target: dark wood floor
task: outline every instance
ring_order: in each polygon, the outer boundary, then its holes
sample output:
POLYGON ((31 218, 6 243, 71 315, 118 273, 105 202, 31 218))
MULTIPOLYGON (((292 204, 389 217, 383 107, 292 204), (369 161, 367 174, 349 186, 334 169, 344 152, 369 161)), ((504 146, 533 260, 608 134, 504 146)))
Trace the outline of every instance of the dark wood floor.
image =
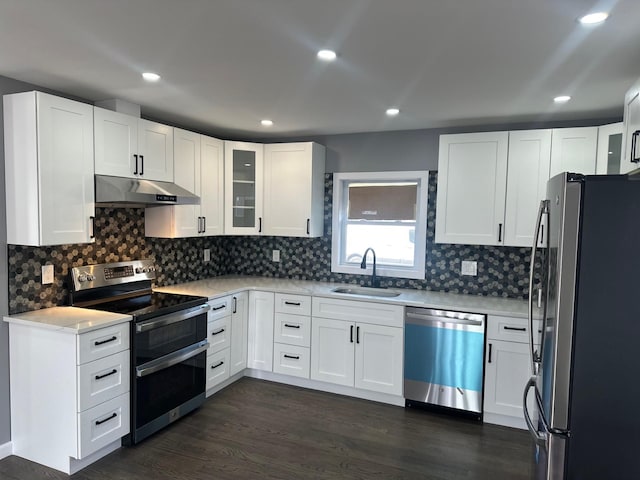
MULTIPOLYGON (((244 378, 209 399, 202 408, 135 447, 120 449, 76 474, 72 478, 85 480, 120 479, 375 479, 468 479, 515 480, 532 478, 531 443, 527 432, 505 428, 413 409, 406 409, 279 384, 244 378)), ((0 462, 0 479, 7 480, 64 479, 66 475, 11 455, 0 462)))

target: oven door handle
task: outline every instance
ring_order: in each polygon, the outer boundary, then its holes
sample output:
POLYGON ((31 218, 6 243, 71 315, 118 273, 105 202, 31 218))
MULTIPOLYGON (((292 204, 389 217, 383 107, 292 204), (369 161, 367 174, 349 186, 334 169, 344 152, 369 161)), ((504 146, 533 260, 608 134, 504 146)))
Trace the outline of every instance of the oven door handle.
POLYGON ((159 317, 145 321, 140 322, 136 324, 136 332, 141 333, 153 329, 161 327, 189 319, 193 317, 207 312, 210 307, 207 303, 196 307, 159 317))
POLYGON ((136 377, 143 377, 183 362, 203 352, 208 349, 209 345, 207 340, 198 343, 146 363, 136 368, 136 377))

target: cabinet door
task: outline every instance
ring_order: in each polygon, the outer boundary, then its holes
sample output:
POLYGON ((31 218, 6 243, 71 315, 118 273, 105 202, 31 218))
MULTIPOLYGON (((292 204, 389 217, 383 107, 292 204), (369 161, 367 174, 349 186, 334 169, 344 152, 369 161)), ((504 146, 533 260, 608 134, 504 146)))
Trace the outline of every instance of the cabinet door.
POLYGON ((598 126, 598 140, 596 166, 596 174, 618 174, 621 172, 623 156, 623 123, 619 122, 613 124, 598 126))
POLYGON ((436 243, 443 243, 485 245, 501 245, 503 241, 503 230, 507 168, 508 132, 481 133, 448 135, 440 135, 436 216, 436 243))
MULTIPOLYGON (((95 214, 94 189, 93 106, 41 93, 37 93, 37 125, 38 139, 40 200, 40 245, 51 245, 93 242, 93 231, 92 218, 95 214)), ((23 219, 31 221, 36 219, 23 219)))
MULTIPOLYGON (((176 128, 174 128, 174 182, 178 185, 195 194, 200 196, 201 143, 201 136, 196 133, 176 128)), ((174 208, 175 237, 193 237, 198 235, 201 229, 200 214, 200 205, 181 205, 169 207, 153 207, 157 208, 174 208)))
POLYGON ((157 123, 142 119, 138 119, 138 153, 140 156, 140 178, 161 181, 174 182, 173 134, 173 127, 157 123))
POLYGON ((203 218, 203 234, 208 236, 215 235, 223 235, 224 229, 224 142, 218 139, 202 135, 201 138, 201 156, 199 197, 201 197, 200 210, 200 214, 203 218))
POLYGON ((249 296, 248 347, 248 355, 247 364, 248 368, 253 368, 268 371, 272 371, 273 365, 273 343, 274 321, 274 294, 271 292, 250 291, 249 296))
POLYGON ((324 148, 316 144, 309 143, 290 143, 265 145, 264 190, 264 231, 266 235, 300 237, 318 236, 322 235, 323 214, 322 210, 314 207, 323 202, 324 170, 324 148))
POLYGON ((640 168, 640 163, 637 162, 640 157, 640 134, 634 136, 634 133, 640 130, 640 81, 630 89, 625 96, 624 119, 624 150, 620 173, 625 173, 640 168))
MULTIPOLYGON (((530 376, 530 353, 528 344, 493 340, 489 340, 486 347, 484 406, 485 412, 523 418, 523 409, 522 404, 524 387, 530 376)), ((533 404, 529 403, 528 408, 533 412, 533 404)))
POLYGON ((232 296, 231 342, 230 353, 230 375, 234 375, 239 372, 245 369, 247 365, 247 350, 248 306, 248 292, 242 292, 232 296))
POLYGON ((99 174, 132 178, 139 178, 134 172, 137 170, 136 161, 138 138, 138 118, 121 113, 101 108, 94 107, 95 145, 95 173, 99 174))
POLYGON ((365 324, 356 324, 355 373, 355 387, 372 391, 397 395, 402 395, 403 389, 403 329, 399 328, 365 324))
POLYGON ((321 318, 312 318, 311 357, 311 379, 324 381, 340 385, 354 386, 354 370, 355 324, 351 322, 321 318))
POLYGON ((504 244, 510 246, 521 246, 532 247, 536 218, 540 202, 546 197, 546 185, 549 178, 551 147, 551 130, 509 131, 508 170, 507 178, 504 235, 504 244))
POLYGON ((206 389, 207 391, 229 378, 229 348, 223 350, 207 356, 206 369, 207 367, 206 384, 206 389))
POLYGON ((572 128, 554 129, 552 132, 552 140, 550 174, 550 178, 562 172, 567 172, 587 174, 595 174, 596 166, 597 142, 598 127, 582 127, 578 128, 572 128))
POLYGON ((225 143, 225 234, 253 235, 262 233, 263 222, 262 213, 263 189, 263 145, 259 144, 240 142, 226 142, 225 143))

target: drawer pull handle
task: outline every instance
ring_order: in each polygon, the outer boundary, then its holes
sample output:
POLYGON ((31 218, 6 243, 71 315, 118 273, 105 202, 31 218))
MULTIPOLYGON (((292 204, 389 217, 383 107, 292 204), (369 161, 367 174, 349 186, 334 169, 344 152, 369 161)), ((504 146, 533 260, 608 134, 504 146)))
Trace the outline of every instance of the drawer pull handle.
POLYGON ((115 374, 117 373, 117 369, 113 369, 112 371, 105 374, 100 375, 96 375, 94 379, 99 380, 115 374))
POLYGON ((226 304, 222 304, 222 305, 214 307, 212 307, 213 312, 214 311, 217 311, 225 308, 226 306, 226 304))
POLYGON ((489 343, 488 361, 488 363, 491 363, 492 361, 492 345, 493 344, 489 343))
POLYGON ((285 305, 296 306, 300 306, 301 304, 301 302, 296 302, 284 301, 285 305))
POLYGON ((360 342, 360 327, 359 325, 356 329, 356 343, 359 344, 360 342))
POLYGON ((221 328, 221 329, 215 332, 212 332, 211 335, 214 336, 222 333, 226 330, 223 328, 221 328))
POLYGON ((224 363, 224 361, 220 361, 218 364, 214 365, 211 366, 211 369, 215 369, 223 365, 224 363))
POLYGON ((116 340, 117 340, 117 336, 114 336, 109 339, 100 341, 95 341, 94 344, 96 346, 104 345, 104 344, 112 342, 116 340))
POLYGON ((112 415, 105 419, 95 421, 95 425, 97 426, 102 424, 113 419, 117 417, 117 413, 115 411, 112 415))
POLYGON ((284 326, 290 328, 300 329, 302 327, 299 325, 286 324, 285 322, 284 326))
POLYGON ((285 354, 284 353, 284 358, 299 360, 300 358, 300 356, 296 356, 285 354))
POLYGON ((526 330, 526 328, 524 327, 517 327, 503 326, 504 330, 517 331, 525 332, 526 330))

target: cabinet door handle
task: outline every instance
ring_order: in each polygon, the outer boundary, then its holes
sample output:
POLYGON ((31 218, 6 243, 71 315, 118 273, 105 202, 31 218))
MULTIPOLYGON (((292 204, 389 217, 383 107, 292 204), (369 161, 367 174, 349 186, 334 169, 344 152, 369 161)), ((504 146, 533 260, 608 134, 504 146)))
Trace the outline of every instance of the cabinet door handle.
POLYGON ((492 363, 492 345, 493 344, 489 343, 488 361, 488 363, 492 363))
POLYGON ((117 369, 113 369, 112 371, 105 374, 100 375, 96 375, 94 379, 99 380, 115 374, 117 373, 117 369))
POLYGON ((95 420, 95 425, 98 426, 104 423, 117 417, 117 413, 115 411, 112 415, 102 420, 96 421, 95 420))
POLYGON ((91 230, 90 238, 92 239, 95 238, 95 216, 90 216, 91 230))
POLYGON ((359 338, 360 327, 358 326, 356 329, 356 343, 358 344, 360 343, 359 338))
POLYGON ((300 306, 301 304, 301 302, 296 302, 284 301, 285 305, 296 306, 300 306))
POLYGON ((299 360, 300 358, 300 356, 296 356, 285 354, 284 353, 284 358, 299 360))
POLYGON ((262 229, 262 217, 259 217, 259 227, 258 232, 261 233, 262 229))
POLYGON ((525 332, 527 328, 523 327, 516 327, 504 326, 503 329, 505 330, 514 331, 518 331, 525 332))
POLYGON ((211 366, 211 369, 215 369, 223 365, 224 363, 224 361, 220 361, 218 364, 214 365, 211 366))
POLYGON ((306 234, 309 235, 310 233, 310 219, 307 219, 306 222, 306 234))
POLYGON ((117 337, 115 336, 112 337, 106 340, 99 341, 95 341, 94 344, 95 346, 99 346, 117 340, 117 337))
POLYGON ((352 324, 350 327, 350 343, 353 343, 353 333, 354 327, 352 324))
POLYGON ((237 313, 237 297, 234 296, 233 299, 233 304, 234 302, 233 308, 233 312, 231 313, 237 313))
POLYGON ((138 155, 136 154, 133 155, 135 163, 135 168, 133 173, 134 175, 138 175, 138 155))
POLYGON ((204 215, 202 218, 203 220, 202 233, 205 233, 206 231, 206 218, 204 215))
POLYGON ((140 155, 141 166, 140 167, 140 171, 139 175, 141 176, 143 175, 144 167, 144 156, 142 155, 140 155))
POLYGON ((498 242, 501 242, 502 240, 502 227, 503 227, 502 223, 499 223, 498 236, 498 242))
POLYGON ((640 130, 636 130, 632 135, 631 144, 631 157, 630 159, 631 163, 639 163, 640 159, 636 157, 636 146, 638 137, 640 134, 640 130))
POLYGON ((221 329, 215 332, 212 332, 211 335, 214 336, 215 336, 224 332, 225 330, 226 329, 222 328, 221 329))
POLYGON ((285 323, 284 326, 288 328, 300 329, 301 327, 300 325, 296 325, 290 324, 285 323))
POLYGON ((201 228, 201 218, 203 217, 198 216, 197 219, 197 233, 201 233, 202 229, 201 228))

